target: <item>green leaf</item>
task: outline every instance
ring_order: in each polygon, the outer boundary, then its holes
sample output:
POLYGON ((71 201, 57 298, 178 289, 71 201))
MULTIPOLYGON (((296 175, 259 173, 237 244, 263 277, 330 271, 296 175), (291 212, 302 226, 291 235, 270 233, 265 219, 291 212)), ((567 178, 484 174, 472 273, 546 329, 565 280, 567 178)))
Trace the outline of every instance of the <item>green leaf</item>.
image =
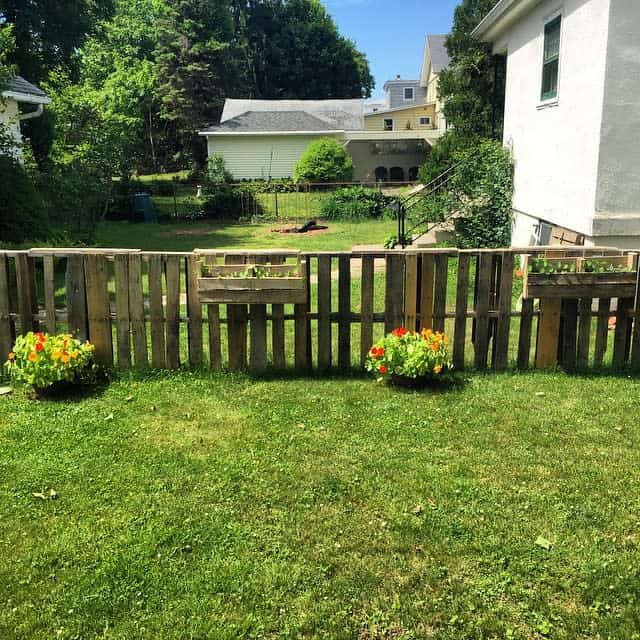
POLYGON ((546 550, 550 550, 552 546, 552 544, 549 540, 542 536, 538 536, 535 541, 534 544, 546 550))

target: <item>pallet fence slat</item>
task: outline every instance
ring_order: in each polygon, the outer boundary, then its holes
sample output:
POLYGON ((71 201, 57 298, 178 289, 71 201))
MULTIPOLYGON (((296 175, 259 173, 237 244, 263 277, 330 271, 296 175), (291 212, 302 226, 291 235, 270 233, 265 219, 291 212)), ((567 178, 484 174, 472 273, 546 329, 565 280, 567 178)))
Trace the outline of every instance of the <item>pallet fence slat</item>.
POLYGON ((465 355, 468 301, 469 291, 470 255, 467 253, 461 253, 458 258, 457 282, 456 287, 456 314, 454 327, 453 348, 453 361, 454 367, 460 370, 464 369, 465 365, 465 355))
POLYGON ((576 369, 577 359, 577 347, 578 335, 577 331, 578 325, 578 299, 567 299, 563 301, 562 308, 563 314, 561 326, 562 326, 562 337, 561 362, 564 368, 570 371, 576 369))
POLYGON ((135 358, 135 366, 139 368, 146 368, 148 365, 148 354, 145 315, 142 282, 142 257, 138 254, 130 254, 129 259, 129 311, 135 358))
POLYGON ((361 305, 360 309, 361 319, 360 344, 360 362, 363 367, 365 363, 370 349, 373 343, 373 328, 374 294, 375 259, 371 256, 363 256, 361 268, 361 305))
POLYGON ((331 291, 331 278, 332 260, 330 255, 319 255, 317 261, 318 293, 318 366, 320 370, 325 370, 331 367, 332 361, 332 330, 330 317, 332 304, 331 291))
POLYGON ((536 368, 542 369, 551 367, 557 364, 558 358, 558 353, 561 313, 561 299, 540 299, 540 316, 538 326, 538 334, 536 356, 536 368))
POLYGON ((486 369, 488 362, 489 330, 489 315, 488 317, 491 280, 493 272, 493 260, 491 254, 485 253, 479 253, 477 260, 477 292, 475 308, 476 316, 476 323, 474 349, 474 367, 481 370, 486 369))
POLYGON ((8 279, 8 261, 5 254, 0 254, 0 358, 6 358, 13 346, 13 340, 10 313, 9 284, 8 279))
POLYGON ((85 272, 87 296, 87 312, 89 327, 89 338, 95 348, 94 356, 97 364, 109 367, 113 365, 113 351, 110 307, 108 287, 108 279, 107 264, 104 256, 97 254, 86 254, 85 259, 85 272))
POLYGON ((433 254, 423 254, 421 259, 422 263, 421 276, 420 309, 420 329, 433 329, 433 306, 434 284, 435 263, 433 254))
POLYGON ((636 273, 636 289, 634 305, 633 325, 632 336, 631 364, 634 369, 640 369, 640 260, 639 258, 636 273))
POLYGON ((433 302, 433 327, 434 331, 444 332, 445 328, 446 305, 447 299, 448 272, 449 258, 447 254, 436 254, 435 261, 435 286, 433 302))
POLYGON ((633 300, 629 298, 622 298, 618 300, 616 315, 616 325, 614 333, 613 358, 613 362, 614 366, 619 367, 623 366, 627 359, 629 351, 629 333, 630 325, 629 313, 633 306, 633 300))
POLYGON ((167 255, 165 267, 166 287, 166 366, 170 369, 177 369, 180 365, 180 315, 181 297, 180 290, 181 286, 180 279, 180 258, 175 255, 167 255))
POLYGON ((405 256, 405 290, 404 313, 404 326, 414 332, 417 328, 418 267, 418 255, 409 253, 405 256))
POLYGON ((69 255, 67 259, 66 280, 65 288, 66 292, 66 299, 68 332, 78 339, 83 341, 87 339, 88 335, 85 286, 84 265, 83 257, 80 253, 75 255, 69 255))
MULTIPOLYGON (((243 304, 227 304, 228 360, 229 369, 233 371, 241 371, 246 369, 247 365, 247 306, 243 304)), ((245 256, 229 254, 225 256, 225 264, 240 265, 245 264, 245 256)))
POLYGON ((114 257, 114 262, 115 284, 116 290, 115 294, 116 312, 116 332, 117 354, 118 367, 125 369, 131 368, 131 340, 129 306, 129 273, 128 266, 129 256, 125 254, 119 254, 114 257))
POLYGON ((54 259, 53 255, 47 255, 43 257, 44 279, 44 290, 45 306, 46 324, 45 322, 46 331, 50 334, 55 334, 57 330, 55 298, 55 282, 54 259))
MULTIPOLYGON (((266 304, 251 304, 249 307, 250 323, 250 335, 249 370, 253 373, 260 373, 265 371, 267 367, 267 309, 266 304)), ((255 257, 255 264, 265 264, 268 257, 259 255, 255 257)))
MULTIPOLYGON (((276 369, 283 369, 286 367, 285 336, 284 304, 273 304, 271 308, 272 312, 271 330, 272 332, 272 352, 273 364, 276 369)), ((272 264, 276 265, 280 265, 284 264, 286 260, 285 256, 274 256, 271 260, 272 264)))
POLYGON ((402 325, 403 319, 403 312, 402 307, 404 296, 403 288, 404 284, 404 255, 400 254, 391 254, 386 256, 385 293, 385 332, 387 333, 402 325))
POLYGON ((18 310, 20 325, 20 332, 24 333, 37 330, 37 324, 34 320, 33 315, 34 300, 33 299, 33 287, 31 282, 33 271, 30 265, 31 258, 25 253, 19 253, 15 258, 17 288, 18 310))
POLYGON ((201 367, 203 360, 203 338, 202 315, 202 306, 198 291, 198 279, 200 275, 200 261, 198 255, 190 255, 186 261, 187 284, 188 334, 189 360, 191 365, 195 367, 201 367))
POLYGON ((148 268, 149 294, 149 306, 151 329, 151 354, 152 366, 155 368, 164 368, 166 361, 166 354, 163 299, 163 289, 162 285, 163 277, 163 257, 159 254, 153 254, 149 256, 148 268))
POLYGON ((587 367, 589 362, 589 352, 591 332, 592 318, 591 314, 592 310, 592 298, 581 298, 579 303, 578 337, 576 366, 582 369, 587 367))
POLYGON ((346 255, 340 255, 338 261, 338 294, 339 298, 338 305, 339 314, 338 331, 338 367, 343 370, 350 368, 351 364, 351 327, 350 323, 351 307, 351 283, 350 256, 346 255))
POLYGON ((522 304, 520 316, 520 325, 518 343, 518 350, 517 365, 519 369, 524 370, 528 369, 530 365, 531 341, 534 306, 534 299, 527 298, 522 300, 522 304))
POLYGON ((499 315, 497 323, 497 332, 495 338, 495 356, 493 364, 494 368, 498 371, 506 370, 508 363, 509 344, 510 334, 513 287, 514 255, 510 253, 504 252, 501 257, 501 264, 500 279, 498 291, 498 307, 499 315))
POLYGON ((610 312, 611 299, 607 298, 599 298, 598 309, 595 346, 594 355, 594 365, 597 369, 603 365, 604 355, 607 349, 608 335, 608 324, 610 312))

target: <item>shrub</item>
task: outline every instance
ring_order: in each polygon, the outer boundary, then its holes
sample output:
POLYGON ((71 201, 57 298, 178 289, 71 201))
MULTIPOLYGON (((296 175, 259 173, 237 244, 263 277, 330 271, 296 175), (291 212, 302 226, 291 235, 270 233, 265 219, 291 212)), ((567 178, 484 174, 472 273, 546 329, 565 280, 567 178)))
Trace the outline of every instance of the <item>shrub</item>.
POLYGON ((332 138, 322 138, 310 143, 305 151, 299 159, 294 170, 294 181, 299 182, 346 182, 351 180, 353 176, 353 163, 351 157, 338 141, 332 138))
POLYGON ((234 180, 232 174, 227 170, 224 155, 215 153, 209 157, 207 166, 206 183, 215 184, 230 183, 234 180))
POLYGON ((18 244, 30 239, 34 240, 46 237, 49 230, 48 218, 44 202, 38 190, 36 182, 33 178, 12 156, 0 156, 0 183, 2 187, 0 191, 0 242, 18 244))
POLYGON ((378 219, 385 217, 392 217, 396 216, 398 197, 388 196, 377 190, 360 187, 351 187, 337 190, 330 194, 322 201, 320 215, 323 219, 345 219, 356 220, 373 218, 378 219))
POLYGON ((242 186, 235 187, 228 184, 220 184, 213 188, 209 188, 203 206, 204 217, 208 219, 219 220, 237 220, 243 217, 259 216, 263 214, 263 209, 256 197, 255 192, 253 189, 242 186))
POLYGON ((369 353, 365 368, 377 376, 378 381, 391 380, 400 377, 414 380, 433 381, 439 380, 452 369, 448 351, 448 339, 446 335, 426 329, 420 333, 412 332, 404 328, 398 328, 374 344, 369 353))
POLYGON ((62 382, 81 382, 87 379, 93 370, 93 356, 94 346, 87 342, 82 343, 69 334, 53 335, 30 332, 17 338, 13 350, 9 355, 5 366, 13 382, 34 389, 43 390, 62 382))

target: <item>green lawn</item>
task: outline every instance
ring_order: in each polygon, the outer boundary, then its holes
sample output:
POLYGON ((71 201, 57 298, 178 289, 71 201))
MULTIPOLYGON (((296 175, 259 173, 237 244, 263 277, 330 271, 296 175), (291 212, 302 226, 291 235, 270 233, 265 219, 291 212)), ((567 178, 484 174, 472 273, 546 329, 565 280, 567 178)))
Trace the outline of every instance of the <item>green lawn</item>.
POLYGON ((638 381, 625 378, 578 378, 555 373, 472 377, 463 388, 444 392, 398 392, 363 379, 262 379, 181 372, 120 379, 93 398, 32 402, 18 394, 0 398, 0 597, 0 638, 9 639, 266 638, 396 639, 527 638, 639 638, 640 629, 639 480, 640 392, 638 381))

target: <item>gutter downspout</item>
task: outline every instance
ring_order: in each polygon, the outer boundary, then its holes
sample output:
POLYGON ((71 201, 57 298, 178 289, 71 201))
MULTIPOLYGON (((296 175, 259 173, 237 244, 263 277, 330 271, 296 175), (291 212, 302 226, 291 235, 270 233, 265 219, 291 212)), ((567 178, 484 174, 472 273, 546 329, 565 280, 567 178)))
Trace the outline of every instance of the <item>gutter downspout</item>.
POLYGON ((43 114, 44 108, 44 104, 38 104, 36 110, 27 113, 23 113, 18 115, 18 120, 21 121, 32 119, 39 117, 43 114))

